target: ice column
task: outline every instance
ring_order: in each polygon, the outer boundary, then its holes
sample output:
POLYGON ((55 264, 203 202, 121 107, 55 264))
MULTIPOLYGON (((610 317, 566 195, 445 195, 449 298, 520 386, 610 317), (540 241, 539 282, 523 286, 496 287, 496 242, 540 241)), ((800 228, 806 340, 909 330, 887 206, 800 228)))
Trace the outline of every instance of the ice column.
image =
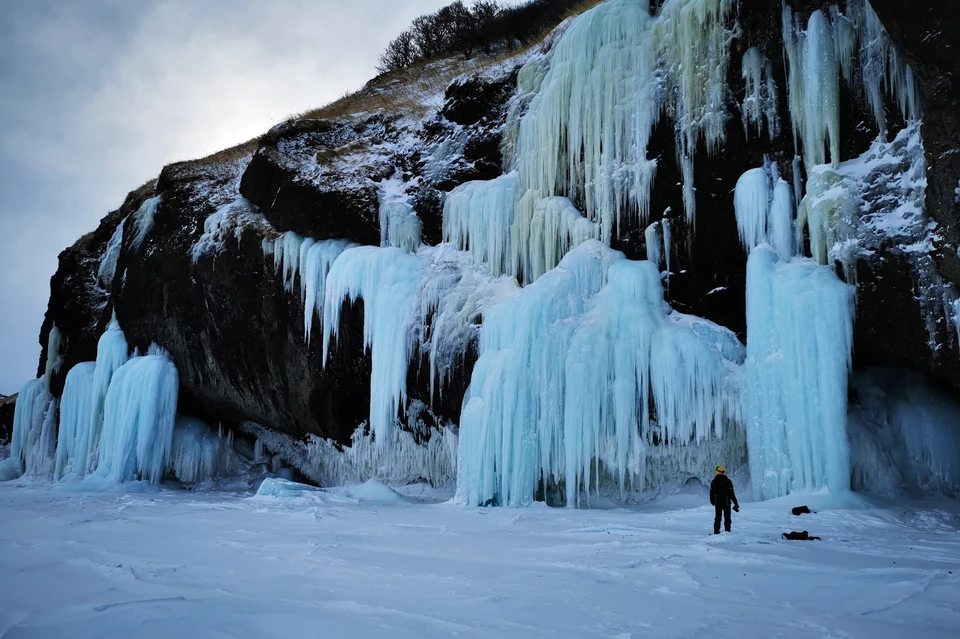
POLYGON ((67 375, 60 406, 60 423, 56 454, 56 462, 54 480, 58 481, 67 476, 83 477, 87 472, 88 444, 92 427, 91 420, 93 416, 92 403, 96 364, 92 361, 75 365, 67 375))
POLYGON ((0 482, 13 479, 25 473, 29 475, 45 475, 51 470, 56 432, 56 423, 57 401, 49 394, 45 377, 28 381, 21 388, 16 401, 10 454, 9 458, 0 462, 0 482))
POLYGON ((175 365, 166 355, 149 355, 132 359, 114 372, 105 400, 103 427, 99 448, 99 464, 93 476, 114 483, 131 481, 139 478, 157 484, 162 478, 170 453, 177 406, 179 377, 175 365))
POLYGON ((745 399, 750 467, 755 498, 768 499, 796 492, 828 488, 831 492, 849 490, 850 472, 846 424, 848 373, 850 369, 854 308, 852 288, 838 280, 832 270, 805 258, 783 263, 769 246, 760 245, 749 256, 747 276, 747 319, 748 333, 745 399))
POLYGON ((647 260, 654 264, 659 270, 663 270, 662 265, 662 234, 661 227, 659 222, 654 222, 647 227, 645 231, 645 243, 647 260))

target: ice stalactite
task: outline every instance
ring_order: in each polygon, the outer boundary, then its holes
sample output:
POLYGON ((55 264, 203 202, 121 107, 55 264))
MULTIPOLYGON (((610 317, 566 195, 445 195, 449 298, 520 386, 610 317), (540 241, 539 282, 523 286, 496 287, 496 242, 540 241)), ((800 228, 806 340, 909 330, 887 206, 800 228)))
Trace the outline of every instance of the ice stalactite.
POLYGON ((15 410, 10 454, 9 458, 0 462, 0 481, 12 480, 24 474, 29 476, 46 475, 52 472, 55 449, 56 425, 58 405, 57 400, 50 395, 45 376, 24 383, 18 395, 15 410))
MULTIPOLYGON (((614 221, 632 208, 646 220, 649 191, 655 164, 646 158, 647 141, 660 109, 655 97, 657 60, 648 3, 631 0, 613 0, 581 14, 573 21, 548 54, 548 61, 533 60, 529 65, 536 73, 522 75, 522 81, 540 86, 519 126, 517 149, 522 192, 532 189, 545 196, 565 196, 584 205, 587 218, 601 221, 605 241, 609 242, 614 221)), ((521 95, 529 88, 520 86, 521 95)))
POLYGON ((304 303, 304 319, 305 341, 309 344, 312 338, 312 330, 315 317, 322 312, 327 276, 335 260, 346 250, 359 245, 349 240, 328 240, 316 241, 310 238, 305 238, 293 232, 287 232, 275 240, 263 240, 264 255, 272 255, 276 272, 282 275, 287 292, 292 292, 297 279, 299 279, 301 297, 304 303))
POLYGON ((163 477, 170 454, 177 406, 179 377, 175 365, 168 357, 161 355, 148 355, 133 358, 118 369, 113 375, 105 401, 103 427, 99 446, 98 465, 92 476, 113 483, 142 479, 157 484, 163 477))
POLYGON ((777 113, 778 99, 778 89, 774 78, 772 65, 768 58, 754 46, 744 53, 742 60, 742 77, 745 83, 745 96, 741 107, 745 133, 750 134, 751 126, 757 136, 762 135, 765 127, 769 140, 775 138, 779 133, 779 118, 777 113))
POLYGON ((766 168, 755 168, 747 171, 738 179, 735 189, 734 204, 736 221, 742 245, 748 251, 766 241, 767 221, 770 208, 771 194, 770 176, 766 168))
POLYGON ((661 226, 663 238, 663 252, 665 279, 668 289, 671 272, 671 260, 672 238, 672 233, 670 221, 665 218, 661 222, 661 226))
POLYGON ((839 144, 839 85, 841 79, 865 95, 872 108, 875 120, 881 132, 886 132, 885 100, 888 96, 897 102, 901 115, 909 122, 920 118, 920 100, 912 71, 899 50, 892 42, 867 0, 849 0, 846 15, 835 8, 828 16, 821 11, 814 11, 810 16, 805 29, 789 5, 784 4, 782 30, 789 71, 789 100, 795 142, 801 150, 807 168, 829 162, 835 169, 840 161, 839 144), (854 73, 854 58, 859 62, 858 72, 854 73), (829 147, 829 157, 825 152, 825 147, 829 147))
POLYGON ((747 270, 747 348, 745 402, 749 458, 754 495, 759 499, 769 499, 795 492, 828 488, 831 492, 847 490, 850 486, 849 449, 846 432, 847 383, 851 360, 854 307, 852 288, 839 280, 832 270, 805 258, 782 262, 771 248, 762 244, 750 253, 747 270))
POLYGON ((111 287, 122 246, 125 221, 121 220, 107 244, 98 269, 98 282, 104 287, 108 289, 111 287))
POLYGON ((417 288, 424 260, 397 248, 357 247, 344 251, 332 265, 327 277, 323 310, 323 358, 325 363, 329 355, 331 339, 336 339, 340 328, 340 317, 343 301, 364 301, 364 346, 371 351, 371 393, 370 426, 379 440, 388 444, 400 406, 406 402, 406 377, 413 346, 413 327, 417 288))
POLYGON ((92 428, 91 420, 94 415, 92 403, 94 395, 95 362, 84 362, 74 366, 67 375, 60 406, 59 434, 57 442, 54 480, 58 481, 67 476, 83 477, 86 473, 88 461, 88 444, 92 428))
POLYGON ((659 270, 663 271, 663 256, 662 245, 663 243, 661 226, 659 222, 655 222, 647 226, 644 233, 645 239, 646 256, 648 261, 655 265, 659 270))
POLYGON ((648 475, 645 466, 649 448, 681 447, 709 439, 735 438, 739 396, 736 365, 727 366, 716 347, 693 330, 682 316, 666 316, 659 273, 651 262, 632 262, 596 241, 587 241, 566 255, 559 265, 511 299, 491 307, 485 314, 479 356, 461 414, 458 486, 458 498, 462 503, 519 505, 531 502, 543 484, 563 485, 568 506, 580 504, 580 492, 597 492, 602 482, 620 490, 653 491, 668 478, 648 475), (644 408, 653 403, 657 419, 651 419, 644 408))
POLYGON ((838 47, 831 22, 821 11, 814 11, 810 16, 805 31, 789 5, 784 4, 782 36, 789 68, 789 101, 795 144, 799 147, 802 143, 802 154, 806 167, 825 163, 828 157, 824 148, 829 147, 829 157, 832 164, 840 162, 839 104, 840 58, 837 52, 838 47))
POLYGON ((708 155, 714 155, 725 140, 727 78, 730 45, 734 35, 727 25, 733 10, 733 0, 673 0, 663 5, 654 27, 660 59, 665 63, 665 76, 667 80, 667 95, 672 97, 672 103, 667 102, 667 109, 672 112, 678 127, 678 144, 683 156, 692 158, 700 141, 705 143, 708 155))
POLYGON ((155 222, 155 216, 161 200, 160 195, 146 200, 133 216, 134 222, 134 229, 133 238, 131 242, 131 247, 134 251, 139 250, 146 237, 153 227, 155 222))
POLYGON ((443 239, 460 249, 469 252, 476 262, 486 264, 494 276, 512 272, 510 261, 511 230, 513 226, 515 209, 518 198, 518 178, 516 174, 510 173, 489 181, 478 181, 468 182, 454 189, 446 198, 443 214, 443 239))
POLYGON ((903 117, 908 120, 918 120, 921 115, 919 91, 915 83, 912 70, 905 60, 903 55, 890 38, 868 0, 847 0, 847 14, 858 36, 859 44, 860 75, 865 95, 872 108, 875 119, 881 131, 886 130, 886 120, 884 108, 884 98, 889 96, 894 98, 903 117))
POLYGON ((784 259, 789 259, 795 252, 793 214, 794 210, 792 189, 786 181, 780 179, 775 164, 768 164, 763 167, 748 170, 739 179, 736 185, 734 200, 735 214, 742 246, 748 252, 762 243, 770 243, 784 259))

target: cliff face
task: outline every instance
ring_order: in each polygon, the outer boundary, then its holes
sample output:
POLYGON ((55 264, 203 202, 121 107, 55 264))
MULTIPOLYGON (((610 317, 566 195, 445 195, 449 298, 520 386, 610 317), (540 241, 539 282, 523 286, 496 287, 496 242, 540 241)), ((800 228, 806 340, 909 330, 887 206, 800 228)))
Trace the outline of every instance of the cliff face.
MULTIPOLYGON (((437 102, 430 93, 411 111, 402 101, 301 118, 275 127, 253 147, 164 168, 156 181, 137 190, 92 233, 62 252, 40 341, 44 346, 53 325, 63 334, 62 363, 50 388, 58 395, 72 365, 95 358, 97 339, 114 312, 132 345, 144 351, 153 342, 170 351, 180 373, 182 410, 218 422, 252 421, 294 437, 315 434, 345 444, 370 413, 371 356, 364 350, 363 301, 346 302, 337 340, 326 363, 317 327, 308 344, 300 278, 278 271, 275 246, 286 231, 317 240, 337 238, 379 247, 385 236, 384 198, 402 195, 419 217, 424 244, 440 243, 444 195, 469 180, 493 179, 504 172, 500 143, 523 55, 455 79, 437 102), (112 279, 102 277, 102 258, 122 225, 122 242, 112 279), (139 213, 147 199, 160 196, 144 240, 136 247, 139 213)), ((780 0, 740 2, 729 72, 724 144, 711 157, 701 145, 694 168, 697 223, 689 228, 683 215, 683 170, 675 158, 675 122, 664 116, 653 132, 649 155, 659 160, 650 205, 650 221, 670 220, 675 239, 667 299, 678 310, 710 319, 745 337, 746 258, 734 215, 734 185, 745 171, 775 160, 787 181, 795 152, 791 134, 780 0), (775 107, 781 126, 778 134, 747 135, 740 106, 746 91, 741 61, 752 46, 766 53, 779 93, 775 107)), ((960 285, 960 195, 960 42, 947 26, 952 10, 947 0, 923 10, 884 0, 872 3, 892 39, 902 47, 914 69, 923 104, 922 134, 927 168, 926 211, 937 224, 934 241, 935 276, 960 285)), ((924 294, 934 280, 917 274, 912 257, 897 240, 882 241, 856 257, 857 309, 854 364, 908 366, 960 389, 960 364, 947 308, 933 309, 924 294)), ((431 385, 427 352, 414 357, 407 376, 408 398, 431 407, 417 416, 433 425, 457 421, 477 350, 468 342, 455 357, 458 364, 442 391, 431 385)), ((851 160, 868 151, 878 132, 864 95, 843 87, 840 94, 841 160, 851 160)), ((628 223, 618 228, 611 245, 635 260, 647 257, 643 224, 628 223)), ((791 3, 801 19, 818 9, 829 12, 831 2, 804 0, 791 3)), ((371 95, 397 93, 396 79, 380 78, 364 90, 371 95)), ((894 104, 887 104, 892 137, 903 126, 894 104)))

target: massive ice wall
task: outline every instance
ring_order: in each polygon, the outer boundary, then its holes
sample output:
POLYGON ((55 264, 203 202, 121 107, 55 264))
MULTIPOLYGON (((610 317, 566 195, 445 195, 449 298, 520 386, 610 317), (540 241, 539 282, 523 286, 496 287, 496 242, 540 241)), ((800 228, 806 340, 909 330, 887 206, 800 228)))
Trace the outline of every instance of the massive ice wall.
MULTIPOLYGON (((562 486, 565 503, 573 507, 605 486, 623 498, 627 489, 652 492, 665 481, 663 456, 653 453, 661 467, 645 468, 653 450, 680 460, 687 448, 703 456, 678 472, 684 476, 705 476, 718 451, 698 445, 728 439, 734 451, 739 436, 739 375, 736 362, 725 359, 725 355, 736 357, 740 343, 728 332, 699 319, 699 333, 684 317, 668 314, 657 268, 651 262, 633 262, 593 240, 569 252, 559 264, 516 297, 489 308, 480 340, 480 354, 464 404, 461 420, 457 494, 461 503, 518 505, 532 502, 540 490, 562 486)), ((732 467, 743 459, 730 459, 732 467)))

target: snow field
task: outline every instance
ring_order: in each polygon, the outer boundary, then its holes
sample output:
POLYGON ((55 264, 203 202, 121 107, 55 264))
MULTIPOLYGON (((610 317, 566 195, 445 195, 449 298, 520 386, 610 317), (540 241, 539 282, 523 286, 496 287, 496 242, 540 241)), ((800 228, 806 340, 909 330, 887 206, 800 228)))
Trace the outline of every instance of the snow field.
POLYGON ((347 495, 342 490, 318 491, 290 499, 162 490, 143 494, 65 494, 55 489, 0 486, 0 575, 0 633, 7 637, 167 638, 173 636, 226 636, 242 639, 309 636, 426 638, 430 637, 675 638, 699 636, 808 638, 845 637, 947 639, 960 624, 960 518, 955 501, 924 505, 849 502, 829 511, 817 496, 756 504, 744 502, 731 534, 710 535, 713 513, 704 495, 683 495, 650 507, 612 510, 476 509, 347 495), (822 542, 790 542, 779 539, 780 532, 804 529, 823 538, 822 542), (820 512, 796 518, 788 508, 803 503, 820 512))

